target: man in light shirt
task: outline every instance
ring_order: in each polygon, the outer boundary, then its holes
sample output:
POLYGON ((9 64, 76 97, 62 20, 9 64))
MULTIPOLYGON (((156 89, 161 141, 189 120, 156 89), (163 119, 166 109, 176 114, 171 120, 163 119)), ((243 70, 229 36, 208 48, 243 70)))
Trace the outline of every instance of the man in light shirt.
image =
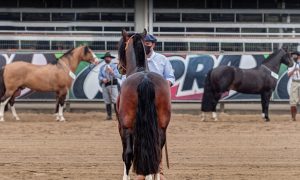
POLYGON ((149 34, 147 34, 144 39, 145 43, 144 44, 148 62, 148 67, 150 72, 154 72, 159 74, 166 79, 170 86, 172 86, 175 82, 175 78, 174 74, 170 61, 163 55, 154 51, 155 45, 157 41, 157 40, 153 35, 149 34))
POLYGON ((297 107, 296 107, 299 102, 300 94, 300 59, 298 59, 298 58, 300 54, 299 52, 292 52, 291 54, 294 61, 294 65, 292 67, 288 68, 288 76, 293 79, 292 80, 290 92, 290 104, 291 108, 290 109, 293 122, 294 121, 296 121, 297 107))
POLYGON ((111 104, 113 104, 115 112, 116 110, 116 101, 118 94, 118 78, 122 78, 118 71, 117 66, 116 64, 111 62, 114 57, 108 51, 101 59, 105 59, 105 64, 102 66, 100 68, 98 77, 101 88, 102 86, 103 93, 102 91, 104 101, 106 105, 106 109, 107 115, 106 120, 112 120, 112 109, 111 104))

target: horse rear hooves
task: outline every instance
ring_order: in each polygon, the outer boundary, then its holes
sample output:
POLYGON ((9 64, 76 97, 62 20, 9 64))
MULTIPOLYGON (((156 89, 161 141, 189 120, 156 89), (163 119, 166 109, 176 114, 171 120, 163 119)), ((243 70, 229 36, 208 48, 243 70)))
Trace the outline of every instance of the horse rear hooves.
POLYGON ((270 119, 268 118, 263 119, 266 121, 264 122, 270 122, 270 119))
POLYGON ((124 175, 123 176, 123 180, 130 180, 130 176, 124 175))

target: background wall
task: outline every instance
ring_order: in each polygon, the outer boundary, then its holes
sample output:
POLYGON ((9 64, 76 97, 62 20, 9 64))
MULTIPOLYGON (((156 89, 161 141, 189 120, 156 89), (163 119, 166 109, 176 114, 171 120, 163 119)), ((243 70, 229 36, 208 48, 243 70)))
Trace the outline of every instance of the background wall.
MULTIPOLYGON (((203 92, 204 82, 206 74, 210 69, 223 65, 228 65, 247 69, 258 67, 268 56, 268 54, 254 55, 222 55, 200 54, 165 54, 171 62, 174 72, 177 81, 171 89, 172 95, 172 100, 201 100, 203 92)), ((69 99, 102 99, 102 90, 98 82, 98 75, 99 69, 103 62, 92 68, 90 67, 88 63, 80 63, 80 64, 75 73, 77 76, 69 92, 69 99)), ((54 64, 56 63, 58 58, 63 54, 59 53, 41 53, 39 54, 0 54, 0 67, 5 66, 3 65, 19 61, 25 61, 33 64, 44 65, 49 63, 54 64)), ((286 73, 287 68, 285 65, 281 65, 277 86, 273 94, 273 99, 289 99, 289 90, 290 83, 286 73)), ((28 89, 24 89, 20 97, 17 98, 28 99, 51 99, 55 97, 55 94, 50 92, 47 93, 35 92, 28 89)), ((260 95, 254 95, 238 93, 231 91, 223 99, 259 99, 260 95)), ((103 54, 100 53, 96 55, 100 58, 103 54)))

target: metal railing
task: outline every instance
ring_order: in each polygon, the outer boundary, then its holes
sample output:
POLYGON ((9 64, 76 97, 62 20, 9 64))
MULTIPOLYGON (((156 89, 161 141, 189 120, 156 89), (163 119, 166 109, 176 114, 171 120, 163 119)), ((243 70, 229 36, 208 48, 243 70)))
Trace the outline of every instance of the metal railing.
MULTIPOLYGON (((300 33, 215 33, 193 32, 189 33, 185 32, 154 32, 159 41, 157 44, 157 51, 170 52, 214 52, 218 53, 235 52, 270 52, 284 44, 290 46, 291 50, 297 50, 298 44, 300 41, 300 33)), ((118 43, 121 37, 121 31, 103 31, 99 32, 89 31, 11 31, 0 31, 0 50, 3 51, 9 50, 14 51, 51 51, 68 49, 82 45, 89 45, 93 50, 106 51, 116 51, 118 47, 118 43)))

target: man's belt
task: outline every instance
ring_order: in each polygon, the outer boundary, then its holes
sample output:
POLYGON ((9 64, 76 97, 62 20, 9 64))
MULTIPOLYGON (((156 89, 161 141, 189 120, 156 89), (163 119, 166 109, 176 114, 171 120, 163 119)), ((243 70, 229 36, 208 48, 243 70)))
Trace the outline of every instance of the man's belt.
POLYGON ((112 85, 117 85, 118 84, 118 80, 116 79, 111 80, 113 81, 108 81, 105 85, 105 87, 112 85))
POLYGON ((300 82, 300 78, 299 80, 293 79, 292 78, 292 82, 300 82))

